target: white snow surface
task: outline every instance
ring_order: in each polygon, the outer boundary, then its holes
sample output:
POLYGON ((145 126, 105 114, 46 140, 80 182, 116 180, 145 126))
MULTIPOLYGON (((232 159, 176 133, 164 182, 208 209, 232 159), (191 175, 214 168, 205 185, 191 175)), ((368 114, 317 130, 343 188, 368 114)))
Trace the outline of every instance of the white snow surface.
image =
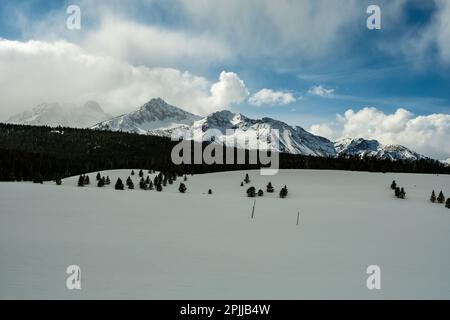
POLYGON ((281 170, 277 176, 260 176, 258 171, 248 171, 252 182, 244 187, 239 186, 246 173, 242 171, 188 176, 186 195, 177 191, 180 179, 160 192, 138 190, 138 169, 134 169, 135 190, 114 191, 114 184, 118 175, 125 181, 131 170, 118 170, 101 172, 110 176, 112 184, 102 189, 96 187, 94 172, 90 174, 91 186, 76 187, 78 177, 64 179, 62 187, 50 182, 39 185, 28 183, 0 183, 0 298, 79 299, 323 299, 335 298, 342 299, 450 299, 450 210, 441 205, 428 202, 431 190, 450 196, 450 177, 443 175, 391 174, 304 170, 281 170), (255 218, 251 219, 253 200, 244 195, 249 185, 264 189, 270 179, 277 193, 256 199, 255 218), (73 264, 81 266, 81 290, 66 290, 66 267, 73 264), (366 270, 369 265, 378 265, 381 269, 381 290, 368 291, 366 270), (389 186, 393 179, 407 191, 407 200, 395 199, 389 186), (289 189, 288 199, 278 199, 278 190, 286 184, 289 189), (296 227, 297 211, 300 211, 300 225, 296 227), (213 195, 206 194, 211 187, 213 195))

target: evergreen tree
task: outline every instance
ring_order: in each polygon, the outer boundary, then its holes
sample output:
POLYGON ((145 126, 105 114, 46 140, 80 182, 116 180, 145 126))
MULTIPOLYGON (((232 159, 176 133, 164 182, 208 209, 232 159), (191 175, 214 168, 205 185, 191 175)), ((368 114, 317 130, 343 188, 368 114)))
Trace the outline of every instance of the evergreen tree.
POLYGON ((396 186, 396 182, 394 179, 393 182, 391 184, 391 189, 394 190, 396 189, 397 185, 396 186))
POLYGON ((88 175, 86 175, 84 180, 84 184, 87 185, 91 184, 90 183, 90 179, 88 175))
POLYGON ((109 176, 107 176, 105 184, 108 185, 111 183, 109 176))
POLYGON ((264 194, 263 190, 261 189, 259 189, 258 194, 259 197, 262 197, 264 194))
POLYGON ((133 183, 131 178, 129 175, 126 181, 126 185, 128 186, 133 183))
POLYGON ((116 183, 115 185, 115 189, 118 190, 124 190, 124 186, 122 180, 119 178, 118 178, 116 183))
POLYGON ((442 191, 440 191, 440 192, 437 199, 438 203, 443 204, 445 200, 445 197, 442 191))
POLYGON ((406 193, 403 187, 402 187, 400 191, 399 198, 404 199, 405 199, 406 193))
POLYGON ((433 189, 430 199, 431 202, 435 203, 436 199, 435 191, 433 189))
POLYGON ((273 193, 274 191, 274 189, 271 182, 269 182, 266 188, 266 191, 269 193, 273 193))
POLYGON ((55 181, 56 185, 58 185, 58 186, 62 184, 61 178, 57 178, 55 181))
POLYGON ((209 196, 210 195, 212 194, 212 190, 210 188, 208 191, 209 196))
POLYGON ((78 181, 78 185, 79 187, 83 187, 85 182, 85 177, 82 175, 80 175, 78 181))
POLYGON ((129 180, 131 181, 127 184, 129 189, 131 190, 134 189, 134 184, 132 180, 129 180))
POLYGON ((253 187, 248 188, 247 191, 247 196, 250 197, 255 197, 256 195, 256 191, 255 187, 251 186, 253 187))
POLYGON ((447 198, 445 205, 445 207, 450 209, 450 198, 447 198))
POLYGON ((185 193, 187 189, 185 184, 184 183, 180 183, 179 188, 179 192, 184 193, 185 193))
POLYGON ((187 177, 188 176, 184 175, 184 181, 187 181, 187 177))
POLYGON ((135 174, 134 170, 132 170, 131 173, 132 176, 136 175, 135 174))
POLYGON ((102 186, 103 188, 105 184, 105 180, 101 178, 100 178, 97 183, 97 186, 101 188, 102 186))
POLYGON ((153 183, 151 180, 148 185, 148 189, 151 190, 155 189, 154 188, 153 183))
POLYGON ((286 188, 284 186, 280 191, 280 198, 285 198, 287 196, 288 192, 286 188))
POLYGON ((397 187, 395 189, 395 195, 398 199, 400 196, 400 189, 401 188, 397 187))
POLYGON ((242 188, 244 185, 244 183, 242 181, 240 185, 242 188))
POLYGON ((142 177, 139 184, 140 189, 145 190, 147 190, 147 184, 146 184, 144 179, 142 178, 144 177, 142 177))
POLYGON ((161 182, 157 181, 159 182, 156 184, 156 189, 159 193, 160 192, 163 190, 161 182))
POLYGON ((151 181, 149 176, 148 175, 145 181, 146 184, 149 185, 151 181))
POLYGON ((96 176, 96 180, 99 181, 101 178, 100 172, 98 172, 96 176))
POLYGON ((251 180, 250 179, 248 173, 247 173, 245 177, 244 181, 246 184, 250 183, 251 180))
POLYGON ((139 177, 143 177, 144 174, 141 168, 139 172, 139 177))

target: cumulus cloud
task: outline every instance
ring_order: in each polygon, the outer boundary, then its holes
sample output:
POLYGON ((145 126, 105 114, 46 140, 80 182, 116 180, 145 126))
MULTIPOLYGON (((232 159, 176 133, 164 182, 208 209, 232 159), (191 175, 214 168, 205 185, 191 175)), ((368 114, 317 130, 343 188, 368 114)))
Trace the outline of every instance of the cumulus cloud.
POLYGON ((236 73, 222 71, 219 78, 219 81, 213 84, 211 88, 211 95, 210 100, 212 105, 218 108, 227 108, 234 104, 241 103, 248 97, 249 93, 245 85, 244 81, 240 79, 236 73))
POLYGON ((266 105, 264 104, 271 105, 284 105, 292 103, 296 101, 296 99, 293 94, 289 92, 279 91, 275 91, 271 89, 264 88, 256 93, 250 97, 249 101, 252 105, 259 106, 266 105))
POLYGON ((375 139, 384 144, 400 144, 425 155, 439 159, 445 159, 450 157, 450 146, 449 142, 450 132, 450 115, 446 114, 434 114, 417 116, 405 109, 400 108, 391 114, 387 114, 373 107, 367 107, 355 112, 352 108, 348 110, 342 115, 337 115, 337 123, 316 125, 312 128, 317 133, 321 133, 327 137, 335 137, 344 138, 348 137, 355 138, 360 137, 368 139, 375 139))
POLYGON ((315 124, 310 127, 310 132, 316 135, 328 138, 329 139, 334 140, 335 136, 333 129, 331 129, 329 125, 325 124, 315 124))
POLYGON ((335 89, 330 88, 326 88, 320 85, 316 85, 318 86, 314 86, 308 90, 308 93, 312 95, 323 97, 328 97, 332 96, 335 91, 335 89))
POLYGON ((107 56, 92 54, 74 44, 63 41, 50 42, 38 41, 23 42, 0 39, 0 107, 0 118, 5 119, 14 114, 31 108, 42 102, 59 102, 82 103, 88 100, 97 100, 109 114, 128 112, 152 98, 161 97, 170 103, 182 107, 191 112, 203 115, 215 111, 220 107, 243 101, 248 94, 243 81, 234 73, 222 72, 218 83, 213 83, 205 78, 170 68, 151 68, 143 66, 135 66, 127 62, 107 56))

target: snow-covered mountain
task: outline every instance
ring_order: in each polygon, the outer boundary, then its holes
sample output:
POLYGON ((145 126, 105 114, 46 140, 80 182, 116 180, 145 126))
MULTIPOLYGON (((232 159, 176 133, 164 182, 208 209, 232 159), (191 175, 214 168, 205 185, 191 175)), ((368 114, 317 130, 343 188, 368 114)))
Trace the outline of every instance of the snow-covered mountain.
POLYGON ((87 101, 83 106, 68 105, 62 105, 58 103, 45 103, 41 104, 29 111, 26 111, 13 116, 6 121, 9 123, 18 124, 33 125, 64 126, 68 127, 83 128, 89 127, 101 121, 103 121, 111 117, 103 111, 99 104, 93 101, 87 101))
POLYGON ((274 149, 281 152, 296 154, 333 157, 339 155, 373 156, 382 159, 388 159, 397 160, 402 159, 417 160, 427 158, 401 145, 383 145, 375 140, 366 140, 361 138, 353 139, 349 138, 334 142, 322 137, 311 134, 299 126, 291 126, 283 122, 271 118, 251 119, 239 113, 233 113, 226 110, 213 113, 205 117, 200 117, 168 104, 163 100, 159 98, 150 101, 134 112, 111 119, 95 125, 93 129, 129 132, 169 137, 174 136, 182 136, 187 139, 193 139, 201 141, 208 129, 214 129, 213 137, 207 137, 207 140, 231 146, 250 149, 258 148, 263 149, 274 149), (279 133, 279 140, 276 144, 277 138, 270 129, 276 129, 279 133))
POLYGON ((376 140, 368 140, 361 138, 354 139, 350 138, 346 138, 335 142, 334 144, 337 155, 357 155, 361 157, 368 156, 375 157, 380 159, 399 160, 418 160, 428 158, 400 145, 384 145, 376 140))
POLYGON ((202 117, 197 116, 174 106, 168 104, 163 100, 158 98, 151 100, 142 106, 136 111, 127 114, 121 115, 106 121, 101 122, 92 127, 92 129, 128 132, 142 134, 148 134, 153 130, 168 130, 185 125, 189 126, 202 117))

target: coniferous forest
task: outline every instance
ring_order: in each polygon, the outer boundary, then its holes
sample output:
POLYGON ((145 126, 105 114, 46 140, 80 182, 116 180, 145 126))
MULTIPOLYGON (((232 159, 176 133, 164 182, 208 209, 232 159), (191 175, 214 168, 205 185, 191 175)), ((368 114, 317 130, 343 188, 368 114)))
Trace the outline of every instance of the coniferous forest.
MULTIPOLYGON (((260 165, 235 165, 226 164, 222 165, 190 164, 174 165, 171 160, 171 151, 176 142, 164 137, 148 136, 118 132, 99 131, 87 129, 59 128, 52 128, 45 126, 32 126, 5 124, 0 124, 0 181, 33 181, 38 182, 58 179, 90 172, 113 169, 143 168, 179 174, 193 174, 223 171, 257 169, 260 165)), ((383 172, 397 172, 443 174, 450 174, 450 168, 435 160, 405 161, 395 161, 353 157, 326 158, 286 154, 280 154, 280 169, 320 169, 383 172)))

